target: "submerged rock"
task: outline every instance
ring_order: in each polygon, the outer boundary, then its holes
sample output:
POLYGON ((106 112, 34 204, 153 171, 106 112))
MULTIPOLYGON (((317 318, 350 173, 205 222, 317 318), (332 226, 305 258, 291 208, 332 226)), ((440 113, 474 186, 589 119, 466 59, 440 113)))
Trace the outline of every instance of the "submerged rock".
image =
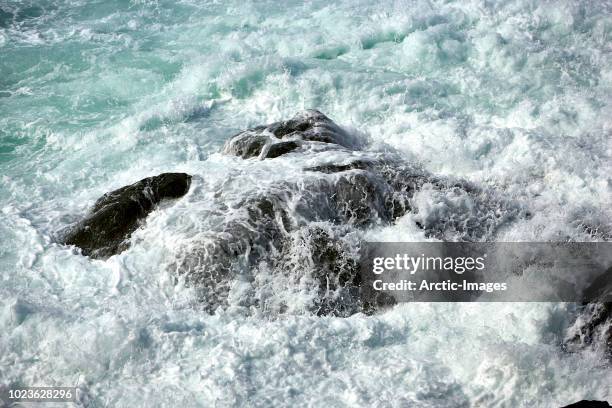
POLYGON ((131 185, 126 186, 106 194, 97 200, 87 217, 70 229, 63 237, 63 243, 81 248, 83 254, 95 258, 105 258, 123 251, 129 246, 126 240, 138 226, 140 221, 150 213, 161 200, 179 198, 188 192, 191 181, 191 176, 184 173, 164 173, 157 176, 145 178, 131 185))

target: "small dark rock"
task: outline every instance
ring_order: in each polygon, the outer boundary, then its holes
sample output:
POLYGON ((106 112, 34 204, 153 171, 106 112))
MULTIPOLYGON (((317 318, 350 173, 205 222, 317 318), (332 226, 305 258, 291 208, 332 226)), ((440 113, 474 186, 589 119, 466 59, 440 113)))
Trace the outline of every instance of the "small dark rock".
POLYGON ((272 144, 266 154, 265 158, 275 158, 298 149, 301 145, 295 141, 287 141, 285 142, 281 142, 272 144))
POLYGON ((583 400, 563 407, 561 408, 609 408, 610 406, 608 402, 602 401, 587 400, 583 400))
POLYGON ((147 216, 162 199, 178 198, 186 194, 189 189, 191 181, 191 176, 184 173, 164 173, 157 176, 146 178, 128 186, 123 187, 107 194, 98 199, 88 216, 65 234, 63 244, 74 245, 82 249, 82 253, 93 258, 105 258, 123 251, 130 245, 125 241, 133 231, 137 229, 140 220, 147 216))

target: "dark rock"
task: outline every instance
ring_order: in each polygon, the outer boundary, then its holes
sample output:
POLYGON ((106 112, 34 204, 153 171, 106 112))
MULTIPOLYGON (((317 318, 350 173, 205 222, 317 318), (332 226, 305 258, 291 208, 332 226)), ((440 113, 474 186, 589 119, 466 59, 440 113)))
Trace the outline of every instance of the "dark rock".
POLYGON ((612 303, 612 267, 595 278, 591 284, 583 291, 582 298, 584 301, 589 302, 612 303))
POLYGON ((319 227, 315 227, 310 230, 308 245, 313 263, 317 267, 315 272, 320 283, 321 290, 334 290, 339 287, 343 287, 347 285, 354 285, 358 286, 360 282, 360 278, 357 272, 358 265, 356 259, 349 255, 341 240, 332 237, 329 232, 319 227))
POLYGON ((386 201, 391 199, 393 194, 386 182, 377 173, 359 170, 354 170, 350 172, 345 172, 306 179, 303 183, 285 186, 294 198, 291 213, 305 223, 323 221, 339 225, 347 225, 360 228, 369 225, 390 222, 392 213, 386 208, 386 201))
MULTIPOLYGON (((203 230, 184 246, 175 263, 177 273, 201 293, 205 309, 211 312, 220 306, 227 305, 232 284, 238 280, 257 286, 269 284, 270 276, 282 276, 299 290, 306 286, 308 293, 318 293, 311 307, 314 313, 346 316, 360 311, 370 313, 395 302, 391 296, 361 300, 361 280, 357 269, 359 256, 351 237, 357 237, 359 230, 374 224, 389 224, 410 210, 426 236, 449 240, 481 240, 488 237, 511 216, 518 214, 513 202, 464 182, 436 177, 411 164, 381 153, 353 152, 359 145, 352 136, 319 111, 308 111, 288 120, 246 130, 228 139, 222 152, 245 158, 275 158, 290 152, 305 154, 334 150, 332 157, 345 158, 341 163, 330 163, 308 168, 299 182, 284 181, 263 187, 246 197, 232 188, 218 190, 213 198, 211 217, 206 216, 203 230), (414 196, 420 192, 431 195, 423 201, 436 201, 436 214, 418 214, 419 203, 414 196)), ((90 214, 65 235, 64 242, 81 248, 84 254, 96 258, 104 258, 120 252, 129 246, 127 239, 161 199, 181 197, 189 190, 191 176, 184 174, 161 174, 109 193, 96 202, 90 214)), ((267 307, 269 302, 264 289, 257 287, 255 296, 240 297, 241 306, 267 307)), ((273 310, 283 310, 282 306, 274 305, 273 310)))
POLYGON ((342 172, 356 169, 365 170, 372 166, 372 162, 364 160, 357 160, 347 164, 329 164, 312 167, 304 169, 306 171, 320 172, 328 174, 342 172))
POLYGON ((593 348, 600 351, 610 359, 612 359, 612 303, 607 302, 605 303, 591 303, 581 306, 573 325, 568 329, 564 343, 565 349, 569 351, 575 351, 586 348, 593 348))
MULTIPOLYGON (((282 182, 261 191, 260 195, 232 205, 232 216, 208 231, 199 249, 183 255, 177 269, 191 283, 202 289, 202 296, 211 311, 226 303, 231 281, 235 279, 258 281, 257 272, 262 266, 279 274, 295 271, 301 276, 309 276, 319 296, 311 307, 316 314, 348 315, 359 311, 370 313, 395 303, 393 298, 381 294, 379 298, 361 298, 357 271, 358 257, 350 252, 343 241, 346 234, 373 224, 389 224, 398 216, 409 210, 412 197, 429 179, 425 173, 390 163, 383 164, 365 161, 350 166, 367 168, 342 170, 338 172, 312 172, 299 183, 282 182), (329 230, 312 226, 322 222, 329 230), (329 231, 341 231, 335 236, 329 231)), ((428 220, 424 227, 428 236, 434 236, 446 226, 455 233, 469 227, 472 219, 484 220, 492 225, 498 220, 495 210, 502 207, 496 199, 490 199, 486 204, 456 209, 457 220, 428 220)), ((474 199, 478 205, 481 192, 473 195, 454 185, 450 187, 474 199)), ((479 238, 484 230, 476 228, 465 232, 479 238)), ((432 183, 430 188, 436 191, 445 189, 445 185, 432 183)), ((215 196, 221 206, 225 205, 224 193, 215 196)), ((335 165, 326 165, 326 170, 334 169, 335 165)), ((266 303, 265 298, 251 301, 266 303)), ((277 304, 274 310, 283 310, 277 304)))
POLYGON ((583 298, 589 303, 585 303, 580 306, 573 325, 569 327, 565 337, 564 346, 567 351, 574 351, 586 348, 593 348, 601 351, 608 359, 612 360, 612 268, 609 268, 601 275, 594 280, 583 292, 583 298))
POLYGON ((274 136, 278 138, 282 138, 293 133, 298 132, 303 132, 313 127, 315 120, 309 118, 303 119, 292 119, 287 121, 279 122, 274 123, 268 126, 269 129, 274 136))
POLYGON ((369 314, 396 304, 395 299, 383 292, 378 293, 374 296, 364 296, 363 292, 359 261, 361 255, 358 247, 353 247, 350 243, 343 239, 344 226, 337 228, 324 227, 317 225, 307 225, 294 232, 284 245, 283 252, 276 263, 275 268, 284 271, 299 271, 300 287, 309 286, 318 293, 309 309, 317 315, 331 315, 345 317, 361 312, 369 314))
POLYGON ((267 126, 270 132, 278 138, 298 138, 302 140, 337 144, 346 147, 352 147, 351 138, 346 131, 345 131, 325 115, 317 110, 308 110, 287 121, 277 122, 267 126))
POLYGON ((272 144, 266 154, 264 158, 275 158, 298 149, 301 145, 295 141, 287 141, 285 142, 281 142, 272 144))
POLYGON ((265 157, 270 158, 276 157, 296 149, 299 145, 296 141, 317 142, 339 145, 348 148, 353 148, 356 144, 355 138, 319 111, 313 110, 308 110, 287 121, 276 122, 265 126, 260 126, 243 131, 229 139, 222 149, 223 153, 234 155, 244 158, 256 157, 260 155, 266 145, 271 145, 270 150, 265 157), (288 140, 288 142, 275 146, 279 139, 288 140))
POLYGON ((609 403, 604 401, 587 400, 583 400, 563 407, 561 408, 608 408, 610 407, 609 403))
POLYGON ((281 198, 271 195, 251 198, 237 205, 238 212, 234 217, 219 225, 217 229, 209 231, 205 240, 200 243, 198 248, 180 256, 177 271, 184 276, 187 283, 198 288, 199 294, 206 310, 212 313, 217 307, 226 305, 228 295, 232 280, 238 276, 248 279, 253 278, 247 275, 259 262, 282 250, 287 231, 292 228, 285 209, 287 205, 281 198))
POLYGON ((333 230, 317 226, 302 226, 288 237, 278 258, 275 262, 274 268, 283 271, 299 271, 299 275, 294 275, 295 280, 300 281, 300 285, 318 293, 310 308, 315 313, 319 315, 327 315, 346 316, 359 312, 359 290, 360 278, 358 267, 358 254, 351 251, 348 244, 334 234, 333 230))
POLYGON ((347 237, 359 235, 357 231, 372 225, 386 225, 410 211, 427 236, 445 240, 482 240, 488 238, 511 217, 520 215, 520 207, 496 192, 478 188, 464 181, 433 176, 417 166, 381 152, 351 152, 360 146, 349 134, 320 112, 306 111, 289 120, 249 129, 229 139, 224 146, 223 152, 243 157, 275 158, 290 152, 318 155, 327 150, 334 150, 332 157, 339 157, 345 160, 306 168, 299 183, 284 181, 261 188, 253 195, 242 200, 220 190, 213 198, 220 210, 218 219, 201 233, 198 244, 190 241, 178 258, 176 269, 188 283, 200 288, 206 307, 210 311, 227 303, 231 284, 234 280, 248 281, 257 294, 252 299, 240 300, 242 306, 256 306, 281 311, 287 309, 266 297, 270 276, 282 276, 282 281, 318 295, 311 309, 318 314, 348 315, 360 311, 369 313, 396 302, 392 297, 360 299, 360 277, 357 271, 359 256, 347 242, 347 237), (420 203, 435 201, 435 210, 419 214, 420 203), (419 192, 427 195, 420 201, 415 197, 419 192))
POLYGON ((81 248, 83 254, 95 258, 105 258, 123 251, 129 246, 126 240, 133 231, 137 229, 139 222, 150 213, 161 200, 166 199, 178 198, 186 194, 190 186, 191 176, 184 173, 164 173, 157 176, 146 178, 138 182, 106 194, 97 200, 89 215, 66 233, 62 241, 68 245, 74 245, 81 248))
POLYGON ((223 152, 241 157, 245 159, 253 157, 258 157, 266 144, 269 142, 269 137, 260 134, 248 132, 243 132, 228 141, 224 147, 223 152))
POLYGON ((437 177, 411 165, 389 162, 374 168, 386 181, 393 193, 391 200, 387 200, 386 206, 392 213, 393 220, 409 211, 413 213, 416 224, 425 230, 425 236, 447 241, 478 241, 485 237, 493 235, 507 223, 519 217, 524 217, 525 209, 522 204, 491 188, 480 188, 464 180, 437 177), (436 201, 437 211, 432 214, 419 214, 418 206, 412 201, 417 193, 430 195, 429 199, 436 201))
MULTIPOLYGON (((312 126, 301 132, 300 136, 302 140, 326 143, 333 143, 350 149, 358 147, 359 143, 355 138, 321 112, 314 110, 309 110, 304 113, 295 117, 294 120, 302 121, 306 121, 312 126)), ((283 136, 283 138, 291 136, 291 134, 283 136)))
POLYGON ((385 205, 385 198, 390 192, 387 185, 381 178, 370 172, 359 171, 354 173, 341 176, 335 185, 333 198, 335 202, 339 215, 344 222, 361 226, 382 221, 389 221, 391 216, 385 205))

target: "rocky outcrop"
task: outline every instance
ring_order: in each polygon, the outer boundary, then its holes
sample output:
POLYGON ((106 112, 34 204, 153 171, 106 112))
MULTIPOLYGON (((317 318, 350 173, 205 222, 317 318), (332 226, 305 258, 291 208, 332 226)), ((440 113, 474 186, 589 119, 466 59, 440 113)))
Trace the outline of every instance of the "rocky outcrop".
POLYGON ((131 185, 126 186, 106 194, 97 200, 90 212, 84 219, 64 232, 62 242, 68 245, 73 245, 81 249, 82 253, 93 258, 105 258, 123 251, 129 246, 127 239, 133 231, 137 229, 141 220, 145 218, 161 200, 179 198, 188 192, 191 181, 191 176, 184 173, 164 173, 157 176, 145 178, 131 185))
POLYGON ((305 142, 314 142, 338 145, 347 148, 351 148, 357 145, 357 141, 348 133, 337 125, 322 113, 314 110, 309 110, 297 115, 292 119, 246 130, 234 136, 228 140, 223 149, 224 153, 238 156, 246 159, 254 157, 267 158, 275 158, 298 149, 305 142))
MULTIPOLYGON (((378 306, 392 304, 392 298, 363 304, 360 298, 359 256, 360 234, 370 227, 390 225, 406 213, 411 213, 426 236, 447 240, 478 241, 490 236, 509 219, 522 215, 521 206, 497 193, 477 187, 463 180, 435 177, 417 166, 386 153, 363 151, 359 140, 320 112, 311 110, 297 115, 292 119, 246 130, 232 137, 225 144, 221 152, 244 159, 277 160, 284 166, 291 163, 293 177, 271 179, 280 181, 258 185, 256 190, 241 191, 253 177, 248 168, 262 171, 257 160, 240 163, 240 171, 231 177, 238 180, 238 194, 222 187, 205 202, 212 209, 203 215, 203 230, 181 248, 172 269, 200 292, 203 304, 210 311, 226 304, 232 285, 238 280, 257 286, 260 294, 243 301, 244 305, 284 311, 289 304, 270 305, 264 293, 275 289, 260 289, 271 282, 266 276, 282 277, 288 284, 317 295, 309 306, 313 313, 344 315, 375 310, 378 306), (419 208, 434 200, 436 211, 433 215, 419 214, 419 208), (214 222, 205 221, 210 214, 214 214, 214 222)), ((65 233, 63 242, 81 248, 83 254, 96 258, 104 258, 122 251, 129 245, 127 239, 161 199, 181 197, 189 190, 191 176, 181 173, 169 173, 145 179, 107 194, 98 201, 88 216, 65 233)))
MULTIPOLYGON (((232 213, 204 233, 200 243, 191 243, 180 256, 176 270, 201 291, 203 301, 213 310, 226 301, 232 280, 238 278, 260 285, 263 268, 286 278, 290 284, 302 287, 306 285, 317 294, 310 309, 317 314, 347 315, 360 311, 371 311, 379 305, 362 304, 359 295, 359 240, 349 239, 372 226, 389 225, 407 212, 418 213, 415 194, 425 190, 434 197, 452 195, 444 205, 453 213, 449 217, 423 217, 419 224, 427 236, 453 240, 479 240, 491 234, 508 220, 521 214, 521 207, 497 194, 476 187, 465 181, 435 177, 411 163, 406 163, 392 156, 361 151, 359 142, 319 111, 306 111, 289 120, 247 130, 230 138, 223 147, 223 153, 244 158, 303 160, 316 157, 318 164, 304 167, 299 182, 282 181, 272 186, 261 187, 256 194, 232 205, 232 213), (346 161, 336 161, 340 156, 354 159, 346 161), (328 157, 330 162, 325 163, 318 159, 328 157)), ((223 190, 214 196, 220 209, 229 206, 223 190)), ((263 299, 254 299, 253 303, 267 309, 263 299)), ((380 304, 390 304, 391 299, 382 299, 380 304)), ((283 311, 283 306, 274 307, 283 311)))

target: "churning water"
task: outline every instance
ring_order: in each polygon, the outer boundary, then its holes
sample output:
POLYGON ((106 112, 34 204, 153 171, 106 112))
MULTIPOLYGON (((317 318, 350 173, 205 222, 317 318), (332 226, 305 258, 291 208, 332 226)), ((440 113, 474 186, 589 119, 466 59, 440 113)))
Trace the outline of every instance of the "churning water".
MULTIPOLYGON (((533 214, 508 223, 485 239, 502 241, 609 240, 612 234, 612 102, 612 4, 607 1, 296 1, 0 0, 0 384, 80 386, 83 406, 396 406, 400 407, 557 406, 582 399, 611 399, 612 371, 597 348, 566 354, 559 346, 573 306, 553 303, 441 304, 405 304, 373 316, 319 317, 306 310, 313 293, 278 282, 268 287, 267 300, 290 305, 284 313, 272 313, 245 302, 254 292, 248 281, 234 281, 228 305, 212 315, 203 310, 192 289, 177 281, 173 268, 188 248, 201 242, 212 227, 232 215, 213 206, 219 191, 236 203, 268 185, 287 180, 299 181, 304 163, 289 157, 253 163, 217 153, 227 138, 245 128, 288 118, 307 108, 319 109, 363 141, 366 151, 386 151, 442 176, 459 176, 511 198, 533 214), (183 171, 194 175, 190 193, 172 206, 155 211, 133 237, 130 249, 105 261, 93 260, 55 242, 55 233, 80 218, 101 194, 163 171, 183 171)), ((471 202, 440 191, 424 189, 413 198, 415 210, 391 225, 380 225, 351 233, 370 240, 424 240, 417 222, 450 217, 471 202)))

